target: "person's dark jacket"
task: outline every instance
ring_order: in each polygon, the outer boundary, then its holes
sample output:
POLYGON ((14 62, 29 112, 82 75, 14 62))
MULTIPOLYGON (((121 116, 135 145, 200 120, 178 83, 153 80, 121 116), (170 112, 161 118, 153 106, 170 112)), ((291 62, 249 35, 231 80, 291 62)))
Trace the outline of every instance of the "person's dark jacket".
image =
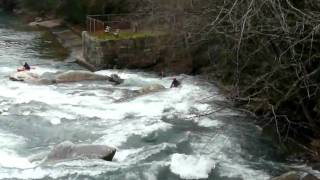
POLYGON ((24 67, 25 70, 30 70, 31 68, 30 67, 26 62, 23 67, 24 67))
POLYGON ((182 84, 175 78, 174 78, 171 84, 170 88, 172 88, 180 86, 182 84))

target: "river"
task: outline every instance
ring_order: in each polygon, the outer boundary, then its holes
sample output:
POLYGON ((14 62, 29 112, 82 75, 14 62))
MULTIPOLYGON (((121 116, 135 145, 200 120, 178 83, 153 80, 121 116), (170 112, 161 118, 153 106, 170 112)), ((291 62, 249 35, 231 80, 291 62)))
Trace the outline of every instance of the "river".
POLYGON ((26 61, 35 67, 34 72, 39 74, 74 69, 83 69, 75 64, 67 63, 66 57, 60 56, 50 39, 43 38, 43 32, 28 29, 17 20, 13 18, 0 13, 0 148, 0 179, 144 179, 148 180, 163 179, 199 179, 232 180, 240 179, 249 180, 267 179, 282 172, 281 159, 277 153, 277 149, 268 138, 261 136, 261 129, 254 125, 248 117, 235 110, 221 106, 214 102, 224 102, 225 98, 218 93, 218 89, 211 83, 198 77, 183 75, 177 76, 183 83, 182 88, 168 89, 162 92, 154 93, 121 102, 115 102, 129 95, 134 91, 146 85, 156 83, 168 87, 173 77, 167 77, 162 79, 151 73, 121 70, 104 70, 96 73, 107 75, 113 73, 117 73, 125 80, 123 84, 116 86, 103 82, 82 82, 54 85, 32 85, 19 82, 9 81, 8 75, 12 73, 26 61), (70 141, 76 144, 100 144, 118 148, 113 163, 100 160, 81 159, 43 165, 41 159, 56 145, 64 141, 70 141), (208 116, 200 116, 210 112, 208 116))

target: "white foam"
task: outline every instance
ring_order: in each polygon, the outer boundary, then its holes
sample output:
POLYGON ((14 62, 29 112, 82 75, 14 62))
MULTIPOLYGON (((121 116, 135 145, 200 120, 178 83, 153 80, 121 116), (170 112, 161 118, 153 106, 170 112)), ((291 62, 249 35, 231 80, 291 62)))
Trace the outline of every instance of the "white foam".
POLYGON ((198 111, 202 111, 203 112, 207 111, 211 109, 209 104, 200 103, 202 104, 198 103, 197 103, 196 102, 195 107, 198 111))
POLYGON ((201 120, 195 121, 197 122, 199 126, 206 127, 219 127, 225 124, 220 121, 212 119, 205 117, 203 118, 199 119, 201 120))
POLYGON ((27 116, 31 114, 31 112, 29 111, 24 111, 22 114, 22 115, 27 116))
POLYGON ((179 178, 188 179, 197 179, 208 178, 209 174, 215 167, 215 162, 211 159, 205 156, 199 155, 193 155, 177 154, 173 154, 171 158, 170 169, 173 173, 178 175, 181 177, 179 178))
POLYGON ((9 73, 15 70, 13 68, 5 67, 0 67, 0 72, 3 73, 9 73))
POLYGON ((159 179, 158 176, 158 174, 162 171, 159 171, 159 169, 165 166, 167 166, 167 162, 161 161, 159 162, 152 162, 151 167, 145 171, 144 170, 143 174, 145 178, 145 179, 150 180, 155 180, 159 179))
POLYGON ((4 131, 0 131, 0 139, 1 149, 4 148, 13 148, 17 146, 23 145, 24 144, 26 140, 23 137, 12 134, 4 131))
POLYGON ((119 150, 119 154, 116 153, 115 160, 122 163, 131 164, 135 164, 147 159, 148 158, 152 156, 160 153, 169 149, 175 149, 178 147, 174 144, 167 143, 164 143, 156 145, 141 147, 142 148, 133 149, 119 150))
POLYGON ((29 162, 27 158, 19 157, 21 156, 17 155, 14 149, 18 148, 22 148, 20 147, 25 144, 26 140, 22 137, 6 132, 1 131, 0 134, 0 145, 1 143, 0 152, 0 167, 15 168, 29 168, 34 166, 33 164, 29 162))
POLYGON ((5 116, 7 116, 11 114, 7 112, 4 112, 0 115, 5 116))
POLYGON ((141 118, 143 119, 139 119, 128 121, 129 120, 124 120, 122 121, 127 121, 129 122, 123 123, 115 124, 111 126, 106 130, 104 132, 105 135, 100 138, 96 141, 95 140, 95 144, 105 144, 117 147, 119 146, 127 140, 129 136, 135 135, 139 135, 144 136, 152 132, 159 130, 163 130, 163 131, 167 130, 171 128, 171 125, 167 123, 155 120, 154 122, 150 122, 147 118, 141 118))
POLYGON ((2 102, 0 102, 0 106, 7 105, 9 103, 5 101, 2 102))
POLYGON ((27 158, 23 158, 18 156, 17 154, 12 151, 8 151, 9 150, 5 151, 0 151, 0 167, 13 168, 18 168, 22 169, 31 168, 35 166, 35 165, 29 162, 27 158))
POLYGON ((45 73, 55 73, 59 70, 52 68, 48 68, 39 66, 35 65, 37 66, 30 66, 36 68, 31 70, 31 71, 39 75, 41 75, 45 73))
POLYGON ((260 179, 258 180, 270 179, 270 177, 267 173, 262 170, 257 170, 253 169, 247 165, 248 163, 243 159, 242 155, 242 149, 240 144, 238 143, 236 138, 227 136, 226 132, 218 131, 217 134, 210 137, 203 137, 201 141, 196 141, 192 143, 192 146, 195 147, 195 153, 205 154, 213 159, 217 162, 219 162, 219 175, 222 177, 234 178, 239 179, 253 180, 260 179))
POLYGON ((76 116, 73 114, 69 112, 70 113, 65 112, 62 110, 48 110, 50 111, 40 112, 34 113, 39 116, 40 116, 49 121, 50 121, 51 124, 56 125, 61 123, 61 119, 73 120, 76 119, 76 116))
POLYGON ((126 161, 124 160, 127 160, 130 155, 135 154, 141 151, 140 149, 124 149, 120 150, 117 150, 116 154, 115 155, 113 160, 115 161, 124 162, 126 161))
POLYGON ((94 177, 95 176, 99 175, 104 172, 105 172, 105 169, 84 168, 77 169, 75 168, 73 169, 60 167, 58 168, 45 168, 37 167, 35 168, 31 168, 23 170, 16 170, 18 169, 11 170, 7 172, 0 172, 0 179, 15 179, 13 178, 20 179, 42 179, 51 178, 55 179, 60 178, 67 175, 76 173, 80 175, 86 175, 94 177))
POLYGON ((51 124, 56 125, 61 124, 61 120, 58 118, 54 118, 50 120, 51 124))
POLYGON ((113 168, 120 168, 118 167, 122 165, 118 163, 114 163, 113 161, 107 161, 100 159, 76 159, 74 160, 67 160, 59 162, 52 164, 52 167, 58 168, 63 166, 66 167, 78 167, 82 168, 84 167, 101 166, 108 166, 113 168))
POLYGON ((237 178, 249 180, 257 180, 257 179, 261 180, 265 180, 270 179, 270 177, 266 172, 259 170, 255 170, 250 168, 245 165, 241 165, 237 163, 233 163, 231 162, 229 163, 221 163, 222 168, 219 168, 219 175, 223 177, 233 178, 237 178))

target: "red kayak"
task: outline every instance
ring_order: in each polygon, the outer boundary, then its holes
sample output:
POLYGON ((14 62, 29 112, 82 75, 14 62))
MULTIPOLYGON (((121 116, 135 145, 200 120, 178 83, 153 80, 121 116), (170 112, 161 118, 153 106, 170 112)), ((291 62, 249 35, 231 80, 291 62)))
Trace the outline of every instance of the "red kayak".
POLYGON ((35 67, 33 67, 30 69, 25 69, 23 66, 22 68, 18 68, 17 71, 17 72, 26 71, 30 71, 31 69, 35 69, 35 67))

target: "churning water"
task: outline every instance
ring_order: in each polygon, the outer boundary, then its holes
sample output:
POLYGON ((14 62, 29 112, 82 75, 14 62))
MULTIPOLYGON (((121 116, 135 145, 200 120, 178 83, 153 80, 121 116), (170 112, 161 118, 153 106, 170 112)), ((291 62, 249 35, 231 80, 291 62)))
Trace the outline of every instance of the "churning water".
POLYGON ((81 82, 53 85, 33 85, 9 81, 8 75, 13 72, 26 61, 35 66, 35 73, 53 72, 71 69, 81 69, 78 65, 56 61, 64 57, 55 56, 55 49, 51 45, 51 41, 43 38, 41 31, 28 31, 18 26, 15 20, 0 14, 0 179, 144 179, 148 180, 163 179, 243 179, 248 180, 267 179, 279 171, 274 148, 270 141, 261 137, 260 130, 241 114, 231 109, 223 108, 213 101, 224 102, 224 97, 218 94, 217 88, 200 78, 183 75, 176 77, 183 80, 183 87, 149 94, 119 102, 117 100, 133 95, 133 91, 149 84, 159 84, 169 87, 172 77, 162 79, 149 73, 120 70, 105 70, 96 73, 105 74, 118 73, 121 78, 126 79, 122 85, 114 86, 104 82, 81 82), (41 161, 54 146, 67 140, 77 144, 99 144, 112 146, 117 148, 117 152, 113 162, 86 159, 61 162, 56 164, 42 165, 41 161), (200 115, 213 112, 207 116, 200 115))

